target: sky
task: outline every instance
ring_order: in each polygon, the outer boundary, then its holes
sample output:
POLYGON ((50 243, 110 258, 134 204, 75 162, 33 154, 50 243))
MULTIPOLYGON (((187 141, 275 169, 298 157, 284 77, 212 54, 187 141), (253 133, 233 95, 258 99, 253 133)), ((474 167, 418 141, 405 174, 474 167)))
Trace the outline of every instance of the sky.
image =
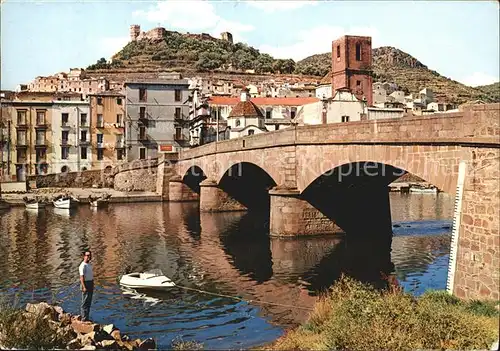
POLYGON ((130 24, 139 24, 144 31, 160 26, 181 32, 209 33, 218 38, 223 31, 232 32, 235 41, 241 41, 277 58, 291 58, 298 60, 313 54, 331 51, 331 41, 345 34, 372 36, 372 47, 392 46, 407 52, 432 69, 447 77, 472 86, 487 84, 499 81, 499 3, 495 1, 360 1, 337 0, 333 1, 263 1, 209 1, 165 0, 161 1, 79 0, 3 0, 1 7, 1 89, 14 89, 17 84, 28 83, 36 77, 67 71, 72 67, 86 67, 103 57, 108 59, 128 42, 130 24))

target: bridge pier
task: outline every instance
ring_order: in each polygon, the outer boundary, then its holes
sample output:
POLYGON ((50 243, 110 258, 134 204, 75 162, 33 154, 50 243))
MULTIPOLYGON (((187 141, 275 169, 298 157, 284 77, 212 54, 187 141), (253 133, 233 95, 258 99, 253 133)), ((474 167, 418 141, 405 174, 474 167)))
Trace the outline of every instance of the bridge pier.
POLYGON ((200 197, 199 194, 192 189, 186 184, 185 184, 180 176, 177 176, 170 178, 169 185, 169 201, 174 202, 198 201, 200 197))
POLYGON ((280 189, 274 188, 269 191, 270 199, 270 236, 284 236, 282 237, 305 235, 330 234, 343 233, 342 229, 333 221, 305 200, 300 197, 300 192, 296 189, 280 189))
POLYGON ((222 189, 218 187, 217 181, 207 179, 200 183, 200 212, 219 212, 240 211, 244 211, 248 208, 242 204, 232 197, 222 189))

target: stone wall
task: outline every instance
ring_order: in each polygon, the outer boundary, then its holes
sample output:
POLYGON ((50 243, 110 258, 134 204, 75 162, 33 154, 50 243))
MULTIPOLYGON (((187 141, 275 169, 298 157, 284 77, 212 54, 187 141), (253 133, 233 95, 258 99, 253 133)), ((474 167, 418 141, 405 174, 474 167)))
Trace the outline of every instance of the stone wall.
POLYGON ((157 188, 157 173, 158 171, 156 167, 153 168, 137 169, 125 171, 116 174, 114 178, 114 189, 120 191, 125 191, 129 192, 136 191, 141 191, 156 192, 157 188))
POLYGON ((86 188, 99 187, 113 188, 113 173, 101 170, 88 170, 90 171, 73 172, 52 174, 46 175, 30 176, 29 180, 35 182, 37 188, 55 187, 66 188, 71 187, 86 188))

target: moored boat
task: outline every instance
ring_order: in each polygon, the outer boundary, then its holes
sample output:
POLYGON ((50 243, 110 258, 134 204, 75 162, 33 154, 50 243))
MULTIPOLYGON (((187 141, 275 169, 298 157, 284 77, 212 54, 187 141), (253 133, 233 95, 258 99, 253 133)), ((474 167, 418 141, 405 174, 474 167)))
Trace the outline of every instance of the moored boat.
POLYGON ((438 192, 437 189, 438 188, 419 188, 411 187, 410 190, 411 193, 416 193, 431 194, 435 194, 438 192))
POLYGON ((10 208, 10 204, 1 199, 0 200, 0 210, 8 209, 10 208))
POLYGON ((144 289, 161 290, 173 287, 175 287, 175 283, 165 276, 161 271, 156 270, 142 273, 135 273, 125 274, 121 277, 120 281, 120 285, 128 288, 137 289, 144 289))
POLYGON ((54 207, 62 209, 68 209, 76 207, 79 201, 79 200, 73 197, 69 196, 63 196, 58 198, 57 198, 53 201, 54 207))
POLYGON ((26 208, 27 209, 36 210, 41 209, 45 207, 45 202, 37 198, 31 198, 25 197, 23 198, 26 208))

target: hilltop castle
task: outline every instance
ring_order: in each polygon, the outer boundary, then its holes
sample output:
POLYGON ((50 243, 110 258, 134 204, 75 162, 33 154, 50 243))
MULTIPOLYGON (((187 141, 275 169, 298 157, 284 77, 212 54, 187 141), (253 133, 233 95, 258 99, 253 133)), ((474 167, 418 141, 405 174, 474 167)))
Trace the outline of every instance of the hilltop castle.
MULTIPOLYGON (((164 27, 157 27, 150 30, 146 32, 141 32, 141 26, 135 24, 130 26, 130 41, 139 41, 143 39, 154 40, 154 41, 163 39, 163 38, 167 31, 164 27)), ((224 40, 233 43, 233 35, 229 32, 222 32, 221 35, 221 40, 224 40)), ((206 39, 214 39, 208 34, 202 32, 201 38, 206 39)), ((199 36, 201 35, 192 35, 195 36, 199 36)), ((186 34, 190 35, 189 33, 186 34)))

